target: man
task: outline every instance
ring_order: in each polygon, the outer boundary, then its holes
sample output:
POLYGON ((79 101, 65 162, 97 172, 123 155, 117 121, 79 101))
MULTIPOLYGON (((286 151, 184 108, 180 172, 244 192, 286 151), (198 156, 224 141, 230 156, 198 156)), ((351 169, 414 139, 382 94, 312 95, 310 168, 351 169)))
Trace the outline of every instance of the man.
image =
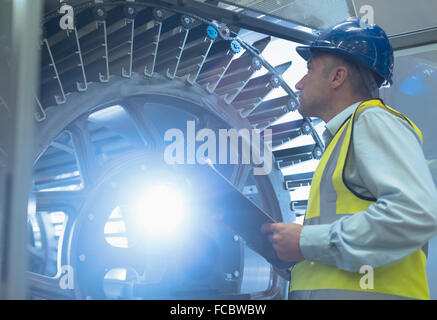
POLYGON ((384 104, 378 97, 378 88, 384 83, 392 83, 393 53, 386 34, 379 26, 362 25, 358 19, 350 18, 326 30, 308 47, 298 47, 297 51, 308 63, 308 72, 295 87, 300 91, 300 113, 305 116, 319 117, 327 124, 324 136, 326 150, 314 174, 304 225, 279 223, 263 225, 262 231, 267 233, 279 257, 283 260, 296 263, 291 270, 289 299, 430 299, 425 269, 428 240, 437 234, 437 192, 423 154, 421 132, 409 119, 384 104))

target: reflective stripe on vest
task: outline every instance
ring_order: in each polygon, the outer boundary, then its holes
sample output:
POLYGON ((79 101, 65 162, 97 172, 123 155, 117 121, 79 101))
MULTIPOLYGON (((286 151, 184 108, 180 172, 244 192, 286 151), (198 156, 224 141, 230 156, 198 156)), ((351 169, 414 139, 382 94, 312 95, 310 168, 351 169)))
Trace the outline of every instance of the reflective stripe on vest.
POLYGON ((352 300, 414 300, 411 298, 395 295, 380 293, 364 291, 339 290, 335 289, 322 289, 320 290, 308 290, 290 291, 288 299, 291 300, 352 300))
MULTIPOLYGON (((342 270, 332 265, 321 264, 305 260, 298 263, 291 269, 290 296, 295 297, 301 296, 318 297, 310 292, 312 291, 320 293, 326 291, 335 296, 335 292, 342 296, 348 291, 356 297, 362 294, 363 299, 369 298, 369 294, 375 293, 375 299, 383 297, 396 299, 400 297, 418 299, 429 299, 429 293, 427 279, 425 271, 426 257, 423 249, 419 249, 410 255, 396 263, 386 266, 375 268, 373 276, 374 289, 364 289, 359 285, 364 274, 357 272, 350 272, 342 270)), ((354 193, 344 182, 344 170, 346 165, 348 153, 352 140, 353 126, 358 114, 370 107, 379 107, 407 121, 415 130, 422 140, 421 131, 407 118, 398 112, 385 105, 378 99, 373 99, 361 103, 349 119, 345 121, 328 146, 318 165, 313 177, 304 225, 310 225, 329 224, 341 218, 367 209, 376 199, 366 198, 354 193)))

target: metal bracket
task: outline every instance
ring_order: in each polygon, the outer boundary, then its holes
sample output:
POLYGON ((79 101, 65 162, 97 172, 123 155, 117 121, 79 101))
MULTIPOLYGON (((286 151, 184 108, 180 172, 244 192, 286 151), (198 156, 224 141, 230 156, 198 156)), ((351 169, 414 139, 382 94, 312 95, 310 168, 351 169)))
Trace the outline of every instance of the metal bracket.
POLYGON ((83 82, 82 83, 78 82, 76 82, 77 88, 79 92, 82 92, 87 90, 87 80, 84 67, 81 49, 78 35, 76 26, 75 28, 74 26, 74 33, 77 47, 77 51, 75 53, 79 56, 79 60, 80 62, 78 66, 81 68, 83 78, 83 82))
POLYGON ((47 39, 43 39, 43 44, 45 44, 45 46, 48 52, 51 62, 48 66, 52 67, 55 74, 54 79, 56 79, 61 93, 61 96, 55 95, 54 97, 57 104, 63 104, 66 102, 66 98, 64 90, 62 84, 60 80, 59 75, 50 47, 49 43, 47 39))
POLYGON ((35 118, 35 119, 37 122, 41 122, 45 120, 46 118, 46 113, 39 100, 35 94, 35 99, 37 104, 37 108, 34 114, 35 118))
POLYGON ((182 32, 182 28, 185 32, 185 33, 181 46, 179 46, 179 51, 177 55, 176 56, 176 63, 174 69, 172 73, 170 72, 170 68, 168 68, 166 74, 168 78, 173 79, 176 75, 177 71, 183 52, 185 46, 189 31, 189 29, 185 29, 181 27, 180 28, 180 32, 182 32))
POLYGON ((233 60, 233 58, 234 54, 229 50, 227 54, 228 55, 228 59, 226 64, 222 72, 218 77, 218 78, 216 82, 212 84, 209 82, 207 83, 206 88, 207 91, 212 94, 215 90, 220 82, 224 75, 227 71, 233 60))
POLYGON ((209 41, 209 43, 208 47, 206 51, 202 56, 202 61, 196 66, 198 66, 196 74, 192 78, 192 74, 189 74, 187 78, 187 82, 192 85, 195 83, 203 66, 211 48, 213 44, 214 41, 215 40, 208 37, 204 37, 204 42, 209 41))
POLYGON ((132 74, 133 54, 133 50, 134 30, 134 23, 135 23, 134 19, 125 19, 125 24, 127 27, 130 23, 130 37, 128 41, 127 42, 130 46, 128 53, 129 57, 129 61, 128 70, 127 72, 125 66, 122 66, 122 76, 128 78, 130 78, 132 74))
POLYGON ((156 38, 156 40, 154 39, 153 43, 154 47, 152 55, 153 57, 151 64, 148 65, 147 62, 144 71, 144 75, 152 78, 154 71, 159 45, 160 38, 162 29, 162 22, 160 21, 156 21, 155 24, 155 28, 157 28, 157 33, 154 38, 156 38))
POLYGON ((109 80, 109 67, 108 48, 107 36, 106 21, 104 20, 100 21, 99 19, 96 23, 97 29, 102 28, 103 28, 104 38, 104 43, 101 45, 104 46, 105 53, 103 57, 102 57, 105 61, 106 71, 106 75, 105 75, 100 72, 99 73, 99 81, 102 82, 108 82, 109 80))

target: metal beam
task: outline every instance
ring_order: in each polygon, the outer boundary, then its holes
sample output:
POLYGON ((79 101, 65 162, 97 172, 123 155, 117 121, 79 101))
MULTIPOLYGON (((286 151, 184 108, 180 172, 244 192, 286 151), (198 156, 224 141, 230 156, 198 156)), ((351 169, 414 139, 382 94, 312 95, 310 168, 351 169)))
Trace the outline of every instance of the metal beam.
POLYGON ((207 19, 216 20, 231 25, 283 39, 304 44, 308 44, 316 38, 316 35, 293 28, 287 27, 244 14, 243 12, 236 12, 221 8, 211 4, 190 0, 162 0, 160 1, 145 1, 149 3, 156 3, 157 6, 164 6, 168 8, 189 14, 196 15, 207 19))
POLYGON ((394 51, 403 50, 409 48, 411 48, 428 45, 435 44, 437 43, 437 26, 432 28, 424 29, 401 34, 393 35, 389 36, 389 39, 394 51))
POLYGON ((25 299, 27 290, 26 277, 27 262, 26 238, 27 230, 26 225, 29 194, 31 184, 32 162, 33 131, 34 113, 36 105, 34 95, 36 91, 38 63, 40 21, 42 9, 42 4, 40 0, 0 1, 0 72, 3 76, 0 80, 0 95, 4 104, 0 109, 0 153, 1 157, 0 176, 0 299, 25 299))
POLYGON ((404 56, 408 56, 418 54, 435 51, 437 51, 437 43, 433 43, 435 44, 431 44, 409 48, 401 49, 395 51, 394 54, 395 58, 404 56))

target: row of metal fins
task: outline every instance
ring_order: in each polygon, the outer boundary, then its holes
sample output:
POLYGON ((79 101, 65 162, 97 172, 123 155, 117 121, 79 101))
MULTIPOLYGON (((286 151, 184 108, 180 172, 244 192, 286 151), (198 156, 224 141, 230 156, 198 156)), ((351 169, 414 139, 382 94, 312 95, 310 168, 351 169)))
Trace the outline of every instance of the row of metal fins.
MULTIPOLYGON (((191 84, 197 83, 210 93, 218 94, 227 104, 239 110, 241 117, 247 118, 254 127, 263 130, 267 128, 272 129, 272 143, 274 148, 303 134, 311 134, 313 124, 308 118, 272 126, 273 122, 287 113, 295 110, 296 104, 293 98, 288 95, 265 101, 264 98, 273 90, 283 85, 279 77, 291 66, 291 61, 275 67, 275 73, 269 72, 257 77, 252 76, 264 66, 259 58, 248 50, 239 55, 234 43, 219 36, 214 37, 207 33, 208 25, 190 17, 159 9, 147 7, 135 7, 133 2, 125 5, 111 6, 100 4, 75 13, 75 24, 73 30, 61 30, 58 18, 45 23, 41 45, 41 59, 40 92, 35 97, 37 101, 37 110, 35 114, 37 121, 44 121, 46 107, 65 104, 69 93, 86 91, 90 82, 108 82, 112 74, 128 78, 135 72, 150 78, 156 71, 170 78, 181 77, 191 84)), ((316 144, 274 151, 277 168, 280 169, 304 161, 321 158, 322 146, 316 144)), ((289 190, 310 183, 312 177, 285 176, 284 187, 289 190)), ((260 54, 271 41, 269 36, 251 44, 260 54)), ((300 201, 299 206, 303 207, 307 204, 300 201)))

